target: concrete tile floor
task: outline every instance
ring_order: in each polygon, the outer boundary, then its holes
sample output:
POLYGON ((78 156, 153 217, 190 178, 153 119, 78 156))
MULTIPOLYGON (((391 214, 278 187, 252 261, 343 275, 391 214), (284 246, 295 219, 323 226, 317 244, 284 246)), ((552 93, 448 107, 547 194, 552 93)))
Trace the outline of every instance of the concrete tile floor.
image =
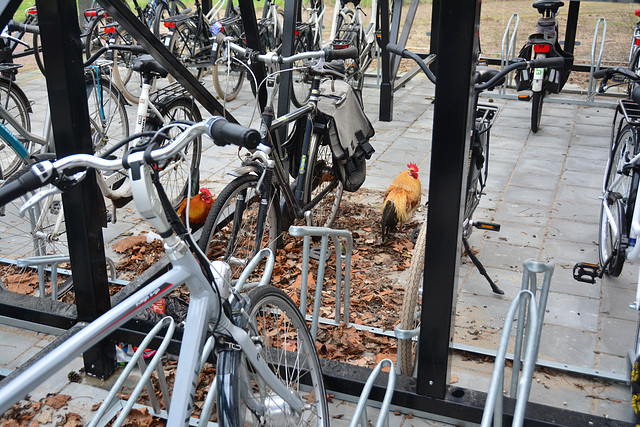
MULTIPOLYGON (((492 130, 489 181, 475 219, 501 222, 502 230, 499 234, 475 232, 469 240, 492 277, 507 292, 504 297, 494 295, 476 269, 462 265, 459 272, 459 291, 454 342, 490 351, 496 349, 500 331, 508 305, 520 286, 523 260, 530 258, 556 264, 541 342, 540 358, 590 371, 627 375, 626 353, 632 344, 636 326, 636 315, 627 307, 634 295, 637 273, 636 266, 626 266, 619 279, 606 278, 592 286, 575 282, 570 272, 576 261, 597 261, 598 199, 608 146, 613 109, 609 106, 589 106, 572 103, 545 103, 540 131, 536 135, 529 131, 530 104, 489 94, 482 102, 492 101, 502 107, 492 130)), ((377 90, 366 88, 364 94, 365 108, 377 132, 373 142, 377 152, 368 164, 367 189, 384 191, 393 177, 411 160, 419 164, 425 202, 429 179, 433 86, 418 76, 394 94, 394 121, 388 123, 377 120, 379 100, 377 90)), ((534 376, 531 401, 623 420, 628 419, 629 395, 627 386, 609 381, 551 375, 542 370, 534 376)), ((202 164, 202 182, 216 192, 228 181, 224 174, 238 163, 235 150, 217 148, 209 141, 205 141, 202 164)), ((453 358, 452 370, 460 387, 487 391, 492 364, 469 360, 456 353, 453 358)), ((19 82, 27 94, 35 100, 33 117, 34 129, 42 126, 45 108, 43 82, 36 74, 21 73, 19 82)), ((119 224, 106 230, 105 241, 108 246, 122 236, 140 228, 139 221, 126 207, 119 212, 119 224)), ((237 99, 226 106, 242 124, 251 122, 254 100, 246 87, 237 99)), ((417 418, 398 417, 391 425, 437 425, 417 418)), ((336 425, 346 419, 351 404, 339 403, 330 412, 338 416, 344 408, 345 417, 333 420, 336 425)), ((42 340, 36 336, 37 340, 25 339, 25 350, 42 340)), ((17 357, 2 363, 7 368, 16 367, 17 357)), ((401 275, 396 283, 401 287, 406 279, 401 275)), ((562 94, 558 98, 580 98, 562 94)), ((211 86, 209 77, 205 77, 206 86, 211 86)))

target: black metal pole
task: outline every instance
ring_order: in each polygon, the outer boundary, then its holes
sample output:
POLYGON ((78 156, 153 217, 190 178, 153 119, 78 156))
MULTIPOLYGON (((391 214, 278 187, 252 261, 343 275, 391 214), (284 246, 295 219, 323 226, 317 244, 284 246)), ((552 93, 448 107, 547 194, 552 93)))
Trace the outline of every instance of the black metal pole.
MULTIPOLYGON (((260 51, 261 47, 254 4, 252 0, 239 0, 240 13, 243 21, 243 27, 245 31, 246 42, 248 47, 256 51, 260 51)), ((254 61, 250 66, 254 74, 260 89, 257 95, 261 109, 265 108, 267 95, 266 94, 266 88, 260 84, 266 76, 265 68, 262 62, 254 61)), ((254 82, 251 78, 249 79, 255 94, 257 90, 254 82)))
MULTIPOLYGON (((44 59, 47 72, 47 86, 57 157, 77 153, 93 153, 82 57, 82 46, 77 17, 76 0, 37 0, 37 5, 44 59)), ((110 305, 102 231, 106 216, 103 199, 96 183, 94 171, 90 171, 82 182, 62 194, 68 242, 70 252, 78 319, 89 322, 110 309, 110 305)), ((115 369, 115 348, 112 342, 105 340, 83 354, 87 373, 102 378, 108 377, 115 369)))
POLYGON ((396 55, 391 55, 386 49, 387 44, 390 42, 389 37, 390 32, 389 13, 389 0, 378 0, 380 34, 379 37, 380 47, 382 48, 381 55, 381 70, 382 72, 380 90, 379 121, 391 122, 393 115, 393 78, 391 74, 392 58, 396 55))
POLYGON ((566 27, 564 45, 563 50, 567 53, 574 54, 575 41, 577 29, 578 18, 580 5, 580 1, 571 0, 569 4, 568 15, 566 27))
POLYGON ((444 0, 433 0, 432 5, 432 17, 431 21, 430 42, 430 54, 435 54, 436 58, 429 66, 431 70, 435 74, 436 70, 437 58, 437 54, 439 35, 440 22, 439 21, 441 5, 444 0))
MULTIPOLYGON (((293 54, 294 49, 295 31, 298 13, 298 1, 294 0, 285 0, 283 33, 282 42, 282 56, 289 56, 293 54)), ((290 101, 290 92, 292 80, 292 72, 285 72, 280 75, 279 95, 277 109, 277 116, 279 117, 289 112, 290 101)), ((286 129, 283 128, 279 134, 283 141, 286 136, 286 129)))
POLYGON ((437 78, 435 97, 432 150, 429 189, 429 209, 427 219, 427 231, 420 339, 419 350, 417 393, 440 399, 445 398, 450 372, 450 356, 449 347, 453 336, 461 237, 461 221, 463 212, 467 170, 466 165, 469 150, 472 115, 473 78, 478 49, 476 36, 479 26, 480 0, 447 0, 440 4, 438 20, 439 24, 437 78))

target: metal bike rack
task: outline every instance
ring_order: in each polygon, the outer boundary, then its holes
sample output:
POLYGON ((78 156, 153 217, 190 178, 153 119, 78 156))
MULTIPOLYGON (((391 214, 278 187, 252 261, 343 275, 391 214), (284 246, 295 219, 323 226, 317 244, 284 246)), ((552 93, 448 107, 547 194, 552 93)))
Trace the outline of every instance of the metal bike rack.
POLYGON ((161 411, 158 400, 150 380, 153 371, 156 370, 165 406, 168 410, 170 403, 170 395, 161 361, 166 351, 175 330, 175 321, 168 316, 162 319, 147 335, 138 348, 112 388, 88 426, 92 427, 105 425, 120 411, 119 415, 113 425, 118 426, 122 425, 144 388, 146 388, 155 415, 159 415, 161 411), (114 399, 128 377, 136 366, 140 367, 141 377, 124 406, 123 401, 114 399), (163 339, 150 364, 147 367, 142 356, 145 350, 164 327, 168 328, 163 339))
POLYGON ((516 403, 512 426, 522 426, 524 419, 524 414, 529 395, 536 363, 549 290, 554 267, 552 263, 546 264, 532 260, 525 260, 524 265, 524 271, 521 289, 512 302, 507 313, 496 357, 492 376, 482 419, 482 426, 489 426, 493 422, 494 427, 502 427, 503 409, 504 372, 507 348, 510 336, 511 326, 514 321, 516 310, 519 310, 516 332, 515 352, 513 359, 513 368, 509 393, 510 397, 516 399, 516 403), (542 286, 538 287, 536 274, 545 273, 542 286), (525 338, 524 362, 522 362, 523 345, 525 338), (519 380, 521 362, 522 364, 522 379, 519 380), (536 295, 539 295, 539 304, 536 303, 536 295))
POLYGON ((359 399, 352 419, 350 423, 350 427, 357 427, 358 423, 362 427, 366 427, 370 426, 366 410, 367 401, 374 384, 382 369, 386 364, 390 369, 388 375, 387 385, 383 400, 380 409, 380 413, 377 421, 375 427, 388 427, 389 423, 387 417, 395 388, 395 375, 393 362, 389 359, 383 359, 374 369, 369 376, 363 388, 362 394, 359 399))
MULTIPOLYGON (((515 12, 509 20, 505 29, 502 41, 501 50, 500 67, 502 68, 506 67, 515 56, 517 34, 519 23, 519 15, 515 12), (514 19, 513 29, 511 29, 514 19)), ((504 84, 500 86, 498 93, 505 93, 507 86, 512 85, 513 73, 510 73, 507 78, 504 84)))
POLYGON ((316 288, 311 330, 311 334, 315 341, 319 320, 329 321, 338 326, 342 321, 349 325, 350 286, 351 260, 353 241, 351 233, 345 230, 337 230, 323 227, 291 226, 288 231, 292 236, 304 237, 300 306, 302 314, 306 316, 309 261, 311 250, 311 237, 321 237, 321 243, 318 258, 319 265, 316 280, 316 288), (322 296, 322 287, 327 256, 328 240, 330 236, 333 240, 336 256, 336 286, 335 309, 335 319, 320 318, 319 313, 322 296), (345 254, 342 254, 340 242, 341 237, 346 240, 345 254), (344 292, 344 312, 341 317, 341 296, 344 292), (344 290, 342 286, 342 275, 343 261, 344 263, 344 290))
POLYGON ((587 98, 587 102, 593 102, 595 94, 597 90, 597 83, 592 74, 600 69, 606 35, 607 24, 605 18, 600 18, 597 22, 594 33, 594 37, 592 45, 591 56, 591 63, 590 68, 588 89, 587 98), (597 41, 601 22, 603 25, 600 47, 597 62, 595 61, 597 41))

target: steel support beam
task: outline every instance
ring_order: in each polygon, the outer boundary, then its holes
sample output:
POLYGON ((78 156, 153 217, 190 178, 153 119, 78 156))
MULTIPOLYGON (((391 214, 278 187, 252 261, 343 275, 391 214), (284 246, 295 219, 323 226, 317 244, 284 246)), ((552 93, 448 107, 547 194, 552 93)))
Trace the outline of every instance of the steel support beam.
POLYGON ((99 2, 116 21, 167 70, 181 85, 187 89, 194 98, 204 106, 211 115, 223 115, 230 121, 237 123, 237 120, 228 112, 223 107, 215 98, 184 66, 151 32, 133 13, 126 3, 122 0, 99 0, 99 2))
POLYGON ((390 54, 385 48, 390 41, 389 4, 389 0, 378 0, 378 7, 380 34, 378 37, 381 49, 381 78, 380 93, 379 116, 379 120, 388 122, 392 121, 393 115, 393 98, 394 86, 393 81, 395 77, 391 72, 393 61, 395 54, 390 54))
MULTIPOLYGON (((75 0, 38 0, 37 5, 44 60, 47 73, 47 85, 56 151, 59 157, 77 153, 93 153, 85 83, 77 8, 75 0)), ((71 188, 62 195, 66 223, 75 225, 66 229, 72 267, 78 320, 89 322, 110 309, 110 305, 102 231, 102 226, 106 224, 106 213, 103 199, 95 179, 95 171, 88 171, 87 176, 81 183, 71 188)), ((88 374, 103 378, 108 377, 115 369, 115 350, 113 344, 106 340, 84 353, 85 368, 88 374)))
POLYGON ((437 18, 439 22, 437 76, 434 109, 432 151, 429 188, 429 208, 426 225, 427 231, 424 277, 424 294, 430 297, 422 299, 422 310, 418 368, 418 393, 435 398, 444 399, 449 381, 450 365, 450 347, 453 336, 461 237, 461 221, 463 213, 471 123, 473 118, 471 101, 473 94, 473 78, 477 56, 477 33, 480 15, 480 1, 449 0, 442 3, 437 18))
POLYGON ((571 0, 569 4, 568 15, 565 33, 564 45, 563 50, 567 53, 574 54, 575 41, 577 29, 578 18, 580 5, 580 1, 571 0))

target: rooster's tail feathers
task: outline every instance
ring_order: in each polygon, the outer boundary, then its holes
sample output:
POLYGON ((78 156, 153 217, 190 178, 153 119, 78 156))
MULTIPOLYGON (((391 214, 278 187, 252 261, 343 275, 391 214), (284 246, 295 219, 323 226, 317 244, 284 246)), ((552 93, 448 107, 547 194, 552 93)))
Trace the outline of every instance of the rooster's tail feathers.
POLYGON ((382 240, 385 241, 388 235, 389 231, 395 229, 398 221, 397 211, 394 202, 387 200, 384 204, 383 208, 382 217, 382 240))

